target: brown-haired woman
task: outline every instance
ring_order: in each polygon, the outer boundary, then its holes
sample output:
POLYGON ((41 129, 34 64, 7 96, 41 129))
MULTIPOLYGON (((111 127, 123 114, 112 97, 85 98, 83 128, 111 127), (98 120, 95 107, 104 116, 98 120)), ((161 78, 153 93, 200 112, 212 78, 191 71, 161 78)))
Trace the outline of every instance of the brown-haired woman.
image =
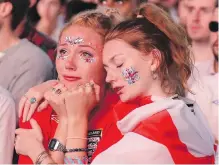
POLYGON ((107 74, 106 80, 118 94, 121 100, 114 108, 115 115, 118 117, 117 125, 118 129, 124 136, 116 141, 112 142, 111 146, 104 148, 104 140, 107 141, 107 137, 103 137, 97 148, 102 148, 101 153, 94 158, 93 163, 140 163, 149 164, 153 163, 184 164, 210 164, 214 162, 214 139, 200 111, 192 102, 181 97, 189 90, 187 86, 187 81, 191 73, 192 64, 190 58, 189 45, 187 40, 185 31, 171 20, 167 14, 161 9, 151 4, 147 4, 140 9, 138 18, 120 23, 106 35, 103 53, 103 61, 107 74))

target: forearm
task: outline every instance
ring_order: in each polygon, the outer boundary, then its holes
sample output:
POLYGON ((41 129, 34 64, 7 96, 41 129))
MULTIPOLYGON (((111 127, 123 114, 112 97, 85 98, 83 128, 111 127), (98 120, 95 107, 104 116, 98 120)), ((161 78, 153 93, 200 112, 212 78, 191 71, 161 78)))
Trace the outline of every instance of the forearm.
MULTIPOLYGON (((67 149, 82 148, 87 148, 87 137, 88 127, 88 123, 87 119, 82 119, 78 120, 74 119, 68 119, 68 131, 67 136, 68 138, 66 142, 66 147, 67 149)), ((66 157, 76 158, 80 157, 87 156, 87 153, 85 152, 70 152, 65 154, 66 157)))
POLYGON ((50 153, 46 153, 42 155, 41 155, 45 150, 45 148, 44 147, 40 147, 36 150, 31 152, 33 153, 30 154, 30 157, 35 165, 36 163, 43 164, 56 164, 56 160, 55 162, 50 155, 48 154, 50 153))
MULTIPOLYGON (((68 123, 67 118, 64 118, 60 119, 58 126, 55 133, 54 138, 58 140, 59 142, 65 146, 66 144, 67 131, 68 127, 67 128, 68 123)), ((63 164, 64 162, 64 153, 59 151, 50 151, 50 154, 54 161, 58 163, 63 164)))

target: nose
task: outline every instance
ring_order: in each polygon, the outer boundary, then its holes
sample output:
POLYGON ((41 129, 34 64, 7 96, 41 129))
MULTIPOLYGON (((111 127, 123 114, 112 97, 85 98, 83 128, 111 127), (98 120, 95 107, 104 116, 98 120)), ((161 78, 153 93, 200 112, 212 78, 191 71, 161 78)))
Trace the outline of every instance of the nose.
POLYGON ((74 56, 68 56, 68 57, 65 61, 65 69, 67 70, 71 70, 76 71, 77 70, 76 61, 74 56))
POLYGON ((115 76, 112 71, 109 71, 108 69, 106 76, 106 82, 111 84, 114 80, 115 82, 115 76))
POLYGON ((198 11, 194 11, 194 14, 193 21, 198 22, 199 22, 200 18, 200 10, 196 10, 198 11))

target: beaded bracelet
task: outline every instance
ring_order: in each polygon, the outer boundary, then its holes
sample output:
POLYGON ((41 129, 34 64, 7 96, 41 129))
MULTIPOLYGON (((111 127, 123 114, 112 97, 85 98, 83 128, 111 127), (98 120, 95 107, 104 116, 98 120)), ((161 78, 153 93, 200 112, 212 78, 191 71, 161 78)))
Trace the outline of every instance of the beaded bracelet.
POLYGON ((73 152, 88 152, 88 149, 86 148, 73 148, 71 149, 64 149, 63 153, 64 151, 64 153, 73 152))
POLYGON ((86 156, 82 156, 84 157, 74 157, 76 158, 66 157, 64 159, 64 163, 67 164, 88 164, 88 157, 86 156))

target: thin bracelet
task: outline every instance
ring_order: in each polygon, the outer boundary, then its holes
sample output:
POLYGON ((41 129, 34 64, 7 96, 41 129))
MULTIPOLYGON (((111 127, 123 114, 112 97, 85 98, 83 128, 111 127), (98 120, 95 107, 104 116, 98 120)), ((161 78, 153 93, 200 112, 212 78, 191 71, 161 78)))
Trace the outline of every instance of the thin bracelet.
POLYGON ((47 151, 44 151, 39 154, 39 156, 37 157, 35 164, 41 164, 42 161, 44 160, 46 157, 50 156, 48 155, 47 151), (45 155, 45 156, 44 155, 45 155), (44 157, 43 156, 44 156, 44 157), (42 157, 43 157, 43 158, 42 157), (42 160, 41 160, 42 159, 42 160))
POLYGON ((66 140, 71 139, 75 139, 88 140, 88 138, 78 137, 67 137, 66 140))
POLYGON ((37 164, 40 165, 43 161, 44 160, 48 157, 50 156, 48 154, 43 157, 41 159, 37 164))

